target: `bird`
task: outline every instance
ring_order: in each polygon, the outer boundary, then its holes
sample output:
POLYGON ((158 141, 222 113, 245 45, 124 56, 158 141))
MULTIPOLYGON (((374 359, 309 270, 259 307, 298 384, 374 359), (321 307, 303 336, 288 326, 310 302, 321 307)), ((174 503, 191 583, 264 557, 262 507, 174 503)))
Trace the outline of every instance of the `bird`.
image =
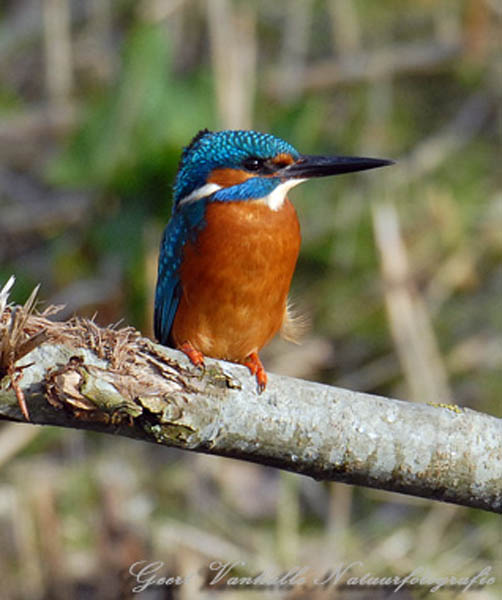
POLYGON ((285 338, 294 339, 297 327, 288 296, 300 248, 301 236, 297 212, 286 195, 293 187, 310 179, 377 168, 392 164, 392 160, 350 156, 326 156, 302 154, 286 141, 271 134, 250 130, 232 130, 212 131, 200 130, 183 150, 175 179, 172 214, 163 234, 160 247, 154 311, 154 331, 156 339, 163 345, 178 349, 185 353, 194 365, 203 367, 205 356, 245 365, 256 379, 258 394, 267 387, 267 375, 258 353, 280 330, 285 338))

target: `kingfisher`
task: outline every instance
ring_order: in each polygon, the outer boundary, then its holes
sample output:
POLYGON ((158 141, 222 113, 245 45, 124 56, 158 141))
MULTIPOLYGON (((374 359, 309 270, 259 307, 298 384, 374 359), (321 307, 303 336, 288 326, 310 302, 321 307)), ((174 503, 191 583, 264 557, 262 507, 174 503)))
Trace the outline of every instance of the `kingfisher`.
POLYGON ((270 134, 249 130, 210 131, 204 128, 183 150, 174 184, 173 211, 161 241, 155 299, 154 322, 155 335, 160 343, 183 351, 194 365, 204 366, 204 356, 244 364, 256 378, 259 394, 266 388, 267 376, 258 353, 279 331, 289 340, 295 339, 295 319, 288 301, 288 295, 300 248, 301 236, 297 214, 286 194, 291 188, 309 179, 371 169, 391 164, 391 160, 348 156, 320 156, 301 154, 289 143, 270 134))

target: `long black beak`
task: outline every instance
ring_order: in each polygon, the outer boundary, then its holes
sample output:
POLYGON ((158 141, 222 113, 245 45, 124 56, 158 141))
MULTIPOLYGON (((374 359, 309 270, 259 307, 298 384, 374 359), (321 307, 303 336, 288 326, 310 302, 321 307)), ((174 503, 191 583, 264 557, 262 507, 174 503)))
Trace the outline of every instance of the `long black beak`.
POLYGON ((330 176, 382 167, 393 164, 392 160, 362 157, 328 156, 302 155, 296 162, 282 169, 282 176, 289 178, 301 179, 330 176))

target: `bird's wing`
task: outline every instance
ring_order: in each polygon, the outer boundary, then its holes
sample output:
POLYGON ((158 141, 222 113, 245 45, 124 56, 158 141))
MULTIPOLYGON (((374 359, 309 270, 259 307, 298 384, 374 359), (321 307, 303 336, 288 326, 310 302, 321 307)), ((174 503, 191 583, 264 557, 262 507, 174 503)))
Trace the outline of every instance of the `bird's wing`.
POLYGON ((194 242, 200 229, 204 225, 205 203, 197 202, 187 206, 182 212, 175 212, 165 229, 161 243, 158 270, 157 286, 155 295, 154 326, 155 335, 159 342, 165 345, 170 345, 169 337, 182 292, 182 286, 180 278, 180 270, 183 254, 183 246, 189 241, 194 242))
POLYGON ((179 214, 172 217, 165 229, 161 243, 159 259, 157 283, 155 295, 154 326, 155 337, 164 345, 169 345, 169 336, 179 302, 181 288, 180 283, 179 269, 182 261, 182 250, 186 237, 186 227, 183 217, 179 214))

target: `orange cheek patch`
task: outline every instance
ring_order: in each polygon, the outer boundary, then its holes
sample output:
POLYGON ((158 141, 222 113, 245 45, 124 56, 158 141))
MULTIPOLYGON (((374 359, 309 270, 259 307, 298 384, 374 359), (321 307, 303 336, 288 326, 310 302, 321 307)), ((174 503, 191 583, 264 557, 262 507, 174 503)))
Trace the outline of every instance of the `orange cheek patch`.
POLYGON ((223 187, 228 187, 242 183, 255 175, 239 169, 226 168, 214 169, 207 181, 207 183, 214 183, 223 187))
POLYGON ((280 153, 271 159, 271 162, 276 165, 281 167, 286 166, 291 164, 295 161, 294 160, 290 154, 286 153, 280 153))

